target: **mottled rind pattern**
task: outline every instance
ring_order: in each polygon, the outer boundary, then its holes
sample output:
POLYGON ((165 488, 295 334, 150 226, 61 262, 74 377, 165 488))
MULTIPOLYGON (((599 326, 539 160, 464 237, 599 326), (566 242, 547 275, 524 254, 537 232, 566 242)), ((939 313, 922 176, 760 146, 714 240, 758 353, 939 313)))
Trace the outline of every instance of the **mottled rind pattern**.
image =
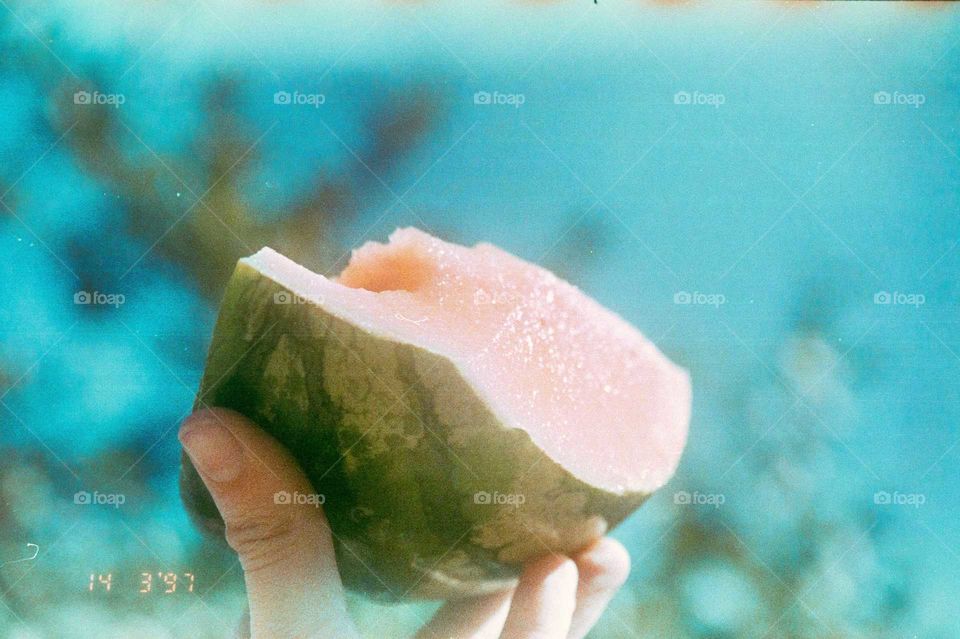
MULTIPOLYGON (((648 497, 640 493, 617 495, 582 482, 546 456, 525 432, 501 423, 448 359, 417 346, 379 337, 292 295, 289 291, 242 260, 227 287, 196 404, 231 408, 247 416, 284 444, 299 462, 318 493, 325 495, 325 511, 333 531, 342 578, 348 587, 384 600, 447 598, 476 595, 512 585, 524 560, 552 551, 569 552, 582 547, 622 520, 648 497), (523 505, 478 503, 477 494, 522 495, 523 505), (278 303, 276 293, 286 293, 281 299, 301 303, 278 303)), ((181 492, 193 519, 204 528, 222 536, 224 526, 210 497, 185 455, 181 475, 181 492)))

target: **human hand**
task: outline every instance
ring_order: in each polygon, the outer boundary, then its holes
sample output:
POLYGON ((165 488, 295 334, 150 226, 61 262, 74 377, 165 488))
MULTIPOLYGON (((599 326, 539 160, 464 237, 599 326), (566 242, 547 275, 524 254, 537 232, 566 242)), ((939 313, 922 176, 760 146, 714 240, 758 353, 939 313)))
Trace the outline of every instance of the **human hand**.
MULTIPOLYGON (((179 438, 214 500, 225 523, 227 541, 238 554, 243 569, 250 614, 242 621, 238 636, 265 639, 359 638, 359 634, 349 617, 330 532, 323 510, 311 504, 276 504, 273 496, 279 491, 311 493, 315 492, 294 459, 279 443, 241 415, 225 409, 203 409, 190 416, 181 426, 179 438)), ((551 554, 526 565, 515 589, 481 597, 448 602, 417 634, 417 639, 560 639, 585 637, 629 573, 629 555, 620 543, 605 537, 571 558, 551 554)))

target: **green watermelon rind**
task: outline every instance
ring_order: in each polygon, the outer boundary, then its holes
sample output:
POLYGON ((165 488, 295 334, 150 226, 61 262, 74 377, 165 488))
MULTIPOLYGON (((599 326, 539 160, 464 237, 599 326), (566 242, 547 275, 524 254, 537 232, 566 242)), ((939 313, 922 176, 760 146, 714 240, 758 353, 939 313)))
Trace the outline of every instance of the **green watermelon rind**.
MULTIPOLYGON (((334 314, 259 271, 250 260, 241 260, 227 285, 195 407, 222 406, 244 414, 288 448, 325 501, 324 508, 333 533, 341 575, 346 586, 380 600, 445 599, 482 594, 513 586, 524 561, 551 552, 569 553, 590 543, 639 507, 650 494, 639 492, 616 493, 581 481, 540 450, 525 431, 503 423, 450 359, 417 345, 380 334, 334 314), (523 495, 523 505, 477 503, 476 494, 523 495)), ((182 456, 181 491, 191 517, 202 528, 222 538, 224 525, 212 500, 186 455, 182 456)))

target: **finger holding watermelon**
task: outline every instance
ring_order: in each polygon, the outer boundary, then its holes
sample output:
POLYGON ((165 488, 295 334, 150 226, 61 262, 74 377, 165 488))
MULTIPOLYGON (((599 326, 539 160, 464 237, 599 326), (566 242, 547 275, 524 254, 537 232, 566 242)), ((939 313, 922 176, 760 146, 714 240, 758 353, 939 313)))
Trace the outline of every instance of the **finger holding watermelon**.
MULTIPOLYGON (((192 414, 182 425, 179 436, 186 452, 215 503, 225 524, 227 541, 238 554, 244 573, 250 608, 238 631, 239 638, 301 639, 313 637, 336 637, 351 639, 359 636, 348 614, 330 529, 322 509, 310 503, 288 503, 275 497, 279 494, 311 494, 312 487, 292 456, 279 443, 241 415, 227 409, 204 409, 192 414)), ((629 572, 629 557, 620 543, 605 537, 571 558, 552 554, 527 564, 516 588, 446 604, 418 634, 418 638, 437 637, 471 638, 585 637, 629 572)))
MULTIPOLYGON (((275 463, 287 469, 252 485, 243 499, 275 500, 259 509, 218 496, 187 443, 181 475, 181 493, 195 523, 231 543, 256 573, 258 560, 277 573, 269 581, 280 584, 284 557, 294 557, 299 576, 308 581, 336 573, 335 589, 322 592, 338 601, 340 585, 380 601, 451 600, 434 624, 479 620, 475 636, 526 636, 533 628, 543 636, 582 636, 593 622, 625 574, 626 552, 604 536, 672 477, 685 444, 691 404, 689 376, 628 323, 552 273, 485 243, 470 248, 448 243, 415 229, 400 229, 384 244, 368 243, 354 252, 347 268, 335 279, 315 274, 268 248, 240 261, 225 291, 196 405, 234 410, 264 431, 280 452, 251 458, 269 472, 275 463), (251 515, 282 538, 298 525, 325 528, 329 535, 305 547, 244 551, 252 523, 230 524, 235 513, 251 515)), ((256 624, 256 588, 252 590, 251 621, 256 624)), ((219 455, 231 447, 214 446, 219 455)))

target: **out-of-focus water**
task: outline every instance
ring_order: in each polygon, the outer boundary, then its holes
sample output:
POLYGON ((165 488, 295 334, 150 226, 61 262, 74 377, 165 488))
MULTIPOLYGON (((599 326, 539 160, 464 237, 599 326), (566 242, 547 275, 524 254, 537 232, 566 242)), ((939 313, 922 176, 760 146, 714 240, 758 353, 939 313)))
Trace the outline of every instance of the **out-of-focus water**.
MULTIPOLYGON (((960 574, 958 267, 960 263, 960 25, 957 8, 941 5, 736 3, 380 4, 246 4, 199 3, 65 3, 0 5, 0 291, 0 445, 5 453, 0 472, 0 629, 14 637, 228 636, 242 603, 242 576, 229 554, 199 538, 185 518, 176 492, 177 422, 190 410, 223 284, 233 261, 267 243, 328 274, 343 268, 348 248, 411 224, 461 243, 488 241, 554 269, 635 324, 693 373, 695 401, 689 448, 676 479, 615 533, 634 555, 634 577, 594 633, 598 637, 956 637, 960 574), (141 570, 196 573, 198 593, 143 597, 135 584, 141 570), (125 495, 119 507, 76 504, 77 491, 125 495), (116 591, 88 593, 89 578, 115 573, 116 591), (27 542, 41 547, 35 560, 2 565, 30 553, 27 542), (112 296, 74 304, 80 291, 112 296)), ((355 612, 372 634, 415 627, 429 611, 417 606, 385 610, 357 600, 355 612)))

